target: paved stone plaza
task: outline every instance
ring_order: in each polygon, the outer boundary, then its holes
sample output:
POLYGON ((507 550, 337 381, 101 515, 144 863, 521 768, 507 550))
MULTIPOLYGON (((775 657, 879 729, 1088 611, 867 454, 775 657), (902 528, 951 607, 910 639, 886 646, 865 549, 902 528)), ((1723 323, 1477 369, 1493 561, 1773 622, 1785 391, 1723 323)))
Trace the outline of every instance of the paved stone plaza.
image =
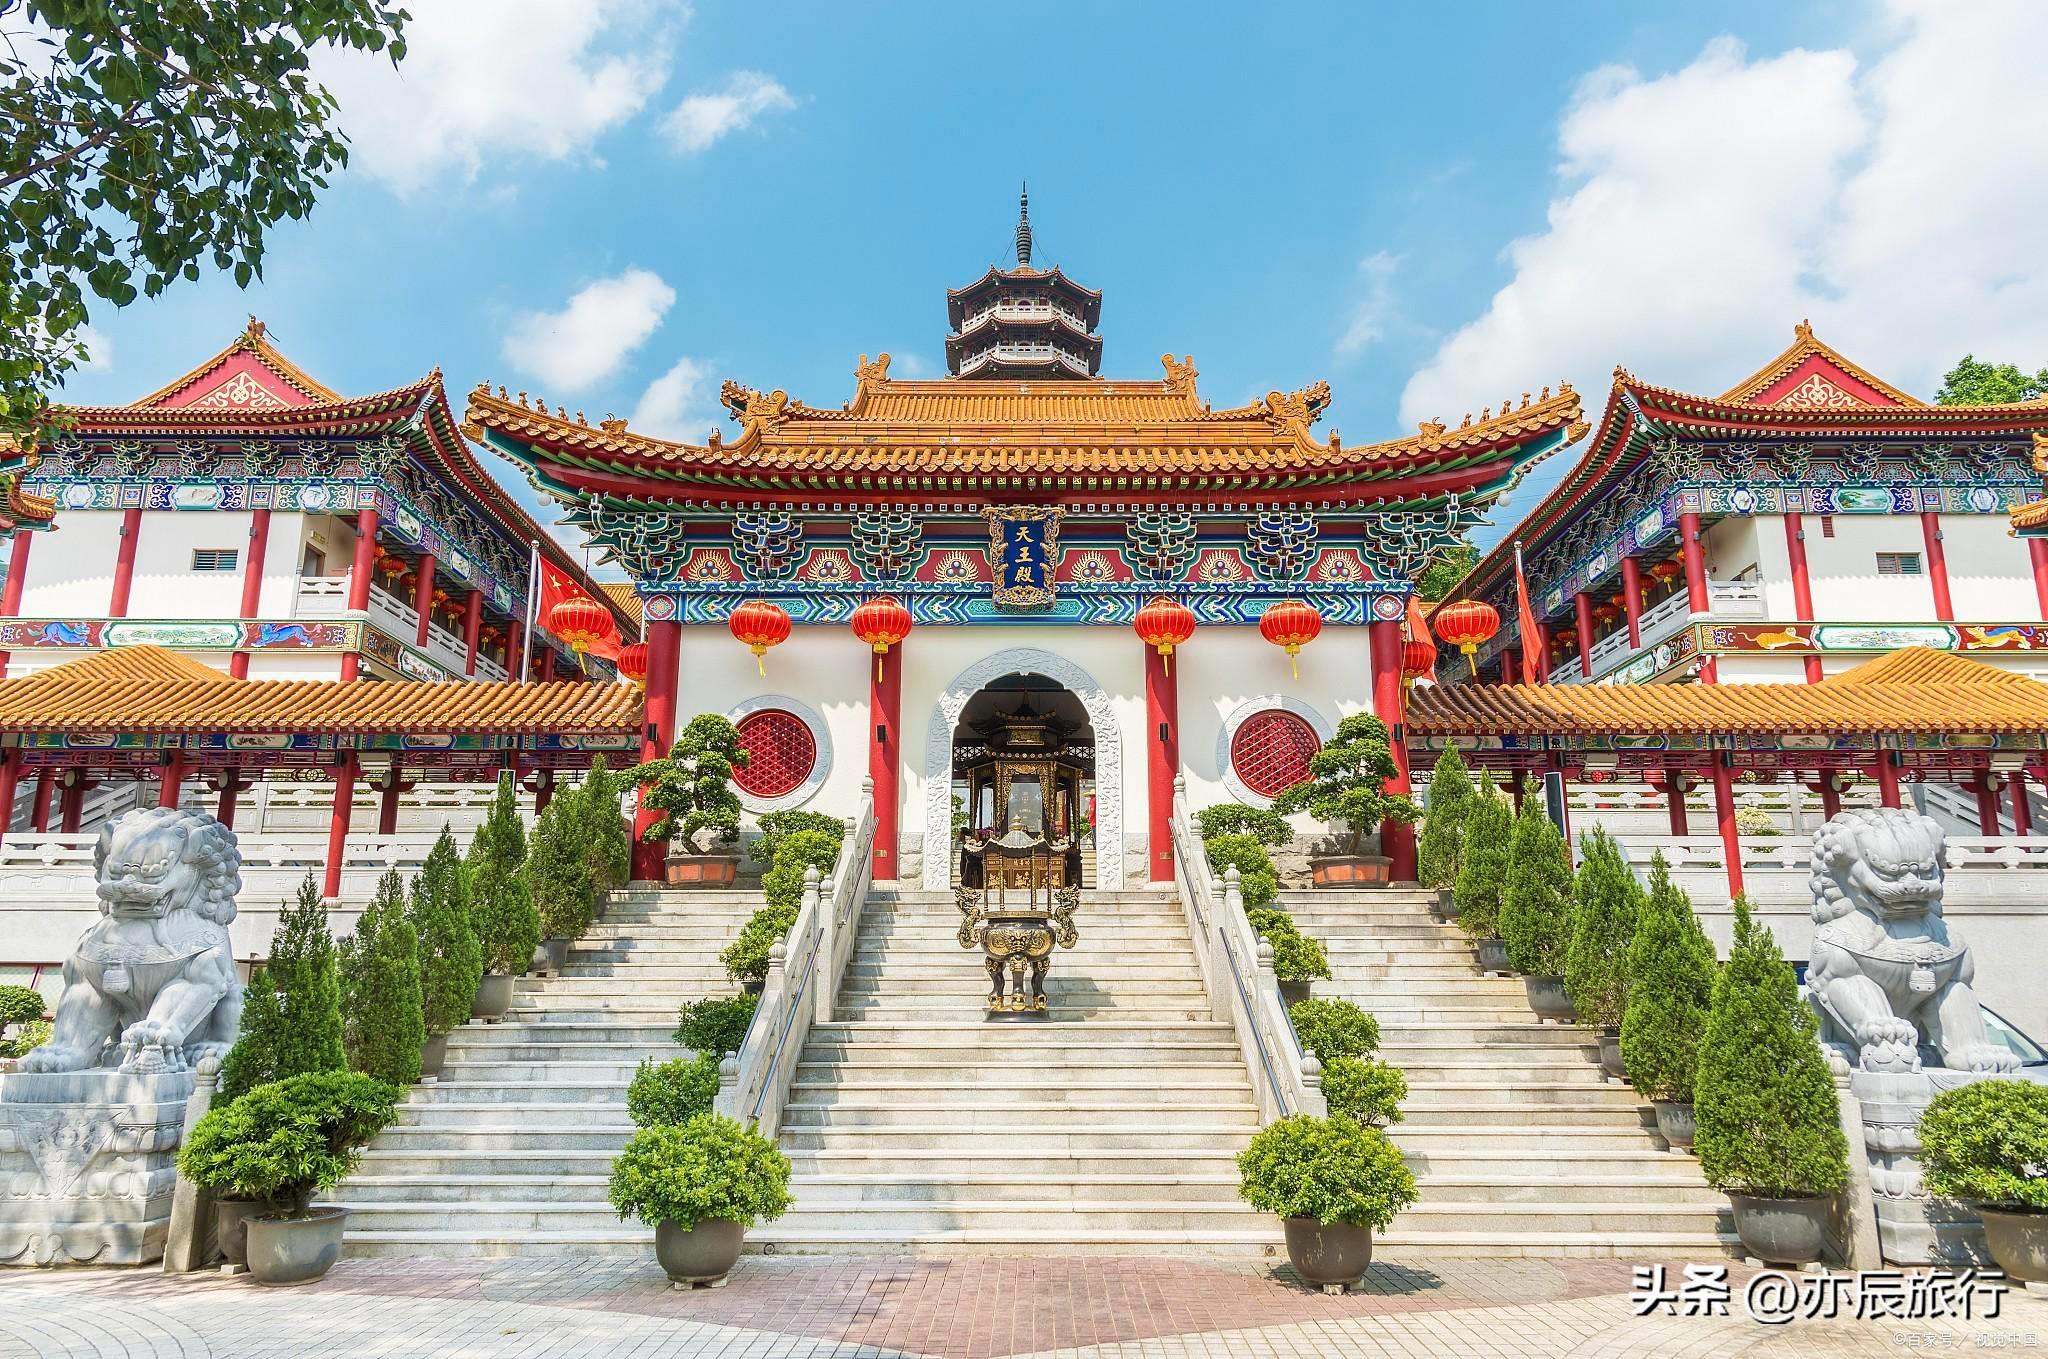
POLYGON ((242 1278, 93 1270, 0 1275, 0 1356, 208 1356, 213 1359, 271 1356, 662 1356, 938 1356, 959 1359, 1036 1355, 1087 1356, 1707 1356, 1889 1355, 1998 1349, 2021 1353, 2048 1351, 2048 1298, 2014 1291, 2003 1298, 1999 1316, 1971 1321, 1816 1320, 1766 1327, 1743 1315, 1744 1269, 1735 1269, 1732 1317, 1635 1316, 1629 1263, 1587 1260, 1434 1260, 1418 1266, 1374 1265, 1366 1291, 1339 1298, 1308 1292, 1283 1268, 1188 1259, 1119 1258, 904 1260, 747 1257, 722 1290, 672 1290, 652 1260, 344 1261, 324 1281, 293 1290, 265 1290, 242 1278))

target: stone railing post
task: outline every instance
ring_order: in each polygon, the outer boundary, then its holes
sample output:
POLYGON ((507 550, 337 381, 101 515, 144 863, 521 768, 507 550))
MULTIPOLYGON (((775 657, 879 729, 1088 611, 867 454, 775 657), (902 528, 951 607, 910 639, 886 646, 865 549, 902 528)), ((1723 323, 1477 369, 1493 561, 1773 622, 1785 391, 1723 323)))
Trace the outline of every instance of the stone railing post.
MULTIPOLYGON (((163 1262, 164 1273, 194 1272, 208 1267, 217 1250, 213 1194, 179 1172, 177 1176, 163 1262)), ((179 1142, 181 1148, 188 1143, 198 1122, 208 1111, 219 1081, 217 1064, 210 1061, 196 1069, 193 1092, 186 1101, 185 1119, 179 1142)))
POLYGON ((1847 1069, 1834 1074, 1838 1105, 1838 1119, 1847 1143, 1848 1181, 1836 1200, 1836 1233, 1840 1240, 1843 1267, 1856 1270, 1880 1269, 1883 1263, 1875 1213, 1870 1156, 1861 1103, 1853 1091, 1847 1069))
POLYGON ((1235 911, 1242 910, 1241 877, 1239 869, 1234 864, 1227 867, 1223 876, 1223 888, 1225 909, 1235 911))

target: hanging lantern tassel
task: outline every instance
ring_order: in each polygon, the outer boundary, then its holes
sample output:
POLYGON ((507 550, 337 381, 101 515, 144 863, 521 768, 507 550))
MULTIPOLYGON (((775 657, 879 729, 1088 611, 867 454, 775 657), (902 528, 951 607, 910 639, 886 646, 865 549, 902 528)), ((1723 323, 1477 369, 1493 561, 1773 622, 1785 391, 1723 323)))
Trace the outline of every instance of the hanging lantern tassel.
POLYGON ((1439 610, 1435 619, 1436 633, 1446 644, 1455 645, 1467 657, 1470 674, 1476 678, 1476 653, 1479 646, 1497 634, 1500 624, 1499 611, 1486 603, 1467 599, 1454 602, 1439 610))
POLYGON ((876 657, 875 679, 878 683, 883 679, 886 656, 890 648, 904 641, 913 625, 913 619, 906 607, 893 598, 883 597, 867 601, 857 607, 849 621, 856 637, 870 646, 876 657))
POLYGON ((736 639, 748 646, 756 657, 758 673, 765 678, 765 654, 768 648, 780 644, 790 636, 792 624, 787 612, 771 602, 754 600, 743 603, 734 610, 729 619, 729 630, 736 639))
POLYGON ((1262 635, 1268 642, 1282 647, 1289 657, 1291 674, 1298 680, 1298 656, 1302 648, 1318 636, 1322 627, 1321 615, 1310 605, 1300 600, 1284 600, 1269 606, 1261 616, 1259 627, 1262 635))
POLYGON ((1140 609, 1134 619, 1134 629, 1144 643, 1153 647, 1161 658, 1165 676, 1171 676, 1171 657, 1178 645, 1184 644, 1193 634, 1198 620, 1191 609, 1176 600, 1162 596, 1154 599, 1140 609))

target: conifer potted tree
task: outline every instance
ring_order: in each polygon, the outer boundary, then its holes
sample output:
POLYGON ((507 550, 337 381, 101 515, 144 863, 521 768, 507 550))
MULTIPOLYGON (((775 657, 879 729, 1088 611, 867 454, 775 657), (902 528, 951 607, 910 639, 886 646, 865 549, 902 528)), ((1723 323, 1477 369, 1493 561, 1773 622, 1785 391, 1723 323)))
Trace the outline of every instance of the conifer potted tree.
POLYGON ((1461 863, 1454 890, 1459 926, 1476 945, 1480 967, 1487 972, 1506 972, 1511 967, 1504 942, 1499 937, 1499 913, 1509 859, 1512 822, 1507 802, 1498 794, 1489 775, 1483 774, 1463 829, 1461 863))
POLYGON ((422 1080, 437 1080, 443 1071, 449 1034, 470 1019, 483 972, 483 951, 472 926, 463 864, 451 831, 446 824, 411 886, 409 913, 418 939, 421 995, 426 1038, 422 1048, 422 1080))
POLYGON ((790 1205, 790 1163, 770 1140, 735 1121, 713 1113, 701 1113, 680 1125, 654 1125, 637 1132, 613 1163, 608 1197, 621 1218, 633 1216, 654 1227, 656 1256, 671 1281, 693 1285, 717 1282, 729 1272, 742 1250, 745 1232, 760 1221, 777 1219, 790 1205))
POLYGON ((1454 889, 1462 859, 1463 828, 1477 794, 1458 747, 1448 745, 1437 759, 1427 791, 1426 808, 1418 844, 1418 880, 1422 886, 1437 889, 1432 912, 1441 920, 1451 920, 1455 914, 1454 889))
POLYGON ((1325 1118, 1299 1114, 1280 1119, 1259 1131, 1238 1158, 1242 1198, 1256 1208, 1281 1216, 1290 1262, 1305 1281, 1329 1289, 1342 1289, 1361 1280, 1371 1262, 1372 1232, 1385 1230, 1397 1213, 1415 1202, 1418 1196, 1413 1175, 1383 1131, 1342 1115, 1325 1118))
POLYGON ((417 934, 405 911, 405 881, 394 867, 382 877, 372 902, 359 916, 354 933, 343 940, 339 950, 343 1002, 344 1044, 351 1068, 400 1089, 420 1080, 425 1033, 417 934))
POLYGON ((550 972, 558 975, 565 963, 570 945, 588 931, 595 914, 598 879, 588 837, 592 828, 585 813, 584 784, 559 792, 538 817, 529 840, 525 874, 539 922, 542 952, 550 972))
POLYGON ((500 1019, 511 1007, 514 979, 530 968, 541 930, 524 872, 526 836, 517 811, 511 774, 502 775, 490 811, 473 836, 464 864, 473 927, 482 949, 484 972, 473 1003, 472 1016, 489 1021, 500 1019))
POLYGON ((643 832, 642 841, 672 846, 664 871, 670 885, 710 888, 730 887, 736 879, 739 856, 732 851, 739 838, 740 804, 730 785, 733 769, 745 767, 748 758, 732 723, 717 714, 699 714, 686 725, 666 757, 638 766, 627 775, 643 786, 642 801, 660 814, 643 832), (706 833, 713 848, 705 848, 706 833))
POLYGON ((1564 837, 1545 810, 1542 798, 1527 796, 1515 818, 1510 840, 1507 878, 1501 895, 1498 928, 1512 966, 1522 974, 1531 1008, 1543 1019, 1570 1020, 1575 1010, 1563 978, 1567 946, 1572 932, 1573 874, 1564 837))
POLYGON ((311 1204, 314 1193, 333 1187, 353 1169, 362 1146, 393 1119, 398 1090, 365 1074, 320 1070, 257 1086, 202 1116, 179 1156, 182 1174, 220 1196, 261 1205, 246 1221, 246 1264, 260 1285, 303 1283, 323 1276, 339 1256, 347 1215, 346 1208, 311 1204))
POLYGON ((1385 792, 1385 783, 1398 774, 1387 728, 1376 716, 1360 713, 1342 719, 1333 738, 1309 759, 1309 777, 1275 797, 1272 810, 1286 816, 1304 811, 1331 828, 1340 853, 1311 857, 1313 882, 1316 887, 1382 885, 1388 881, 1389 859, 1365 853, 1367 840, 1386 821, 1412 823, 1421 815, 1410 798, 1385 792))
POLYGON ((1671 882, 1665 858, 1660 851, 1652 859, 1649 887, 1627 960, 1631 985, 1619 1035, 1625 1074, 1637 1091, 1652 1101, 1660 1134, 1673 1149, 1688 1150, 1694 1145, 1695 1126, 1693 1102, 1699 1050, 1710 1015, 1716 962, 1714 947, 1698 923, 1688 895, 1671 882))
POLYGON ((1619 1026, 1625 1013, 1630 987, 1628 956, 1645 893, 1613 839, 1597 825, 1581 836, 1581 862, 1574 885, 1571 936, 1565 963, 1565 981, 1582 1023, 1598 1026, 1601 1033, 1601 1063, 1605 1073, 1618 1078, 1625 1074, 1620 1049, 1619 1026))
POLYGON ((578 789, 575 804, 579 838, 590 864, 594 896, 594 914, 600 918, 605 914, 609 894, 621 888, 630 878, 632 838, 631 828, 620 807, 626 781, 622 775, 611 771, 604 756, 595 757, 589 774, 578 789))
POLYGON ((1734 945, 1716 980, 1696 1075, 1697 1154, 1707 1182, 1729 1194, 1738 1235, 1751 1254, 1775 1265, 1802 1265, 1822 1258, 1831 1198, 1847 1181, 1847 1149, 1830 1069, 1816 1039, 1817 1022, 1768 928, 1753 919, 1747 898, 1736 898, 1734 945))
POLYGON ((1971 1204, 1982 1218, 1992 1259, 2010 1278, 2031 1284, 2048 1283, 2048 1085, 2008 1078, 1983 1080, 1942 1092, 1930 1101, 1919 1122, 1925 1188, 1934 1195, 1971 1204))

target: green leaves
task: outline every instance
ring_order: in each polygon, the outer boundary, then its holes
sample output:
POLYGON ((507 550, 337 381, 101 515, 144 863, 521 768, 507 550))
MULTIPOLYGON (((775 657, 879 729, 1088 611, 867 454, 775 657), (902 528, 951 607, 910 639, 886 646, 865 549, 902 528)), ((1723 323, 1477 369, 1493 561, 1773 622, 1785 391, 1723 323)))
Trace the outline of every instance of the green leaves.
POLYGON ((365 1075, 344 1071, 322 1071, 259 1085, 229 1102, 212 1108, 198 1123, 178 1158, 181 1172, 200 1185, 224 1195, 267 1202, 276 1207, 302 1213, 314 1193, 335 1186, 353 1170, 361 1147, 394 1118, 398 1089, 365 1075))
POLYGON ((2048 367, 2035 374, 2028 374, 2012 363, 1997 365, 1975 360, 1973 355, 1966 354, 1960 362, 1946 374, 1936 397, 1937 403, 1943 405, 2009 404, 2037 399, 2048 392, 2048 367))
POLYGON ((787 1188, 792 1166, 772 1142, 730 1119, 706 1112, 679 1126, 649 1126, 635 1135, 613 1163, 608 1197, 621 1218, 635 1216, 651 1226, 668 1220, 688 1230, 703 1220, 732 1221, 746 1228, 779 1217, 793 1203, 787 1188))
POLYGON ((444 1034, 468 1022, 483 971, 483 952, 471 922, 465 873, 452 833, 446 824, 411 887, 409 915, 417 935, 424 1023, 427 1034, 444 1034))
POLYGON ((685 1004, 680 1009, 678 1026, 673 1036, 676 1042, 699 1053, 722 1054, 738 1052, 759 1004, 759 995, 744 992, 730 997, 712 997, 685 1004))
POLYGON ((1287 1218, 1313 1218, 1324 1225, 1340 1224, 1384 1230, 1397 1213, 1418 1199, 1414 1178, 1397 1150, 1381 1131, 1349 1118, 1295 1115, 1276 1121, 1260 1131, 1238 1158, 1242 1198, 1254 1207, 1287 1218))
POLYGON ((1320 941, 1301 932, 1287 913, 1277 909, 1247 909, 1247 919, 1256 933, 1273 946, 1275 975, 1281 981, 1309 981, 1329 978, 1331 974, 1325 950, 1320 941))
POLYGON ((1583 1023, 1605 1026, 1621 1024, 1630 992, 1628 957, 1645 894, 1616 843, 1597 825, 1580 838, 1581 862, 1574 885, 1569 949, 1564 960, 1565 983, 1583 1023))
POLYGON ((1384 821, 1414 822, 1421 813, 1407 797, 1385 793, 1384 784, 1399 772, 1392 756, 1388 729, 1377 717, 1367 714, 1354 714, 1341 720, 1333 738, 1309 759, 1310 778, 1275 797, 1271 810, 1284 816, 1306 811, 1327 825, 1343 823, 1349 854, 1362 854, 1364 841, 1384 821))
POLYGON ((395 1086, 408 1086, 420 1078, 422 1046, 426 1038, 417 933, 405 910, 405 890, 402 875, 394 868, 383 877, 372 904, 359 916, 343 970, 344 1036, 351 1067, 395 1086))
POLYGON ((1940 1093, 1928 1105, 1918 1122, 1927 1190, 1941 1197, 2011 1211, 2048 1212, 2048 1087, 2018 1079, 1987 1079, 1940 1093))
POLYGON ((1508 865, 1512 821, 1508 804, 1497 792, 1489 776, 1483 775, 1462 831, 1462 861, 1453 892, 1460 926, 1474 940, 1495 937, 1508 865))
POLYGON ((1628 1081, 1648 1099, 1692 1102, 1699 1049, 1709 1018, 1716 963, 1714 948, 1699 925, 1688 896, 1672 883, 1661 851, 1652 860, 1648 897, 1641 911, 1626 965, 1632 982, 1619 1036, 1628 1081))
POLYGON ((540 924, 525 875, 526 835, 517 810, 511 774, 502 773, 491 809, 473 836, 464 864, 469 893, 472 925, 482 948, 485 971, 516 976, 527 972, 540 937, 540 924))
POLYGON ((1561 832, 1547 815, 1542 797, 1525 794, 1522 809, 1516 816, 1510 838, 1507 874, 1501 897, 1498 930, 1514 967, 1528 976, 1559 976, 1565 969, 1567 946, 1572 935, 1574 883, 1569 849, 1561 832))
POLYGON ((267 963, 255 971, 247 988, 237 1043, 223 1063, 219 1086, 223 1097, 234 1097, 258 1085, 306 1073, 339 1070, 348 1065, 343 1033, 338 957, 320 890, 309 871, 301 885, 295 902, 284 907, 273 935, 267 963))
POLYGON ((723 1054, 707 1050, 693 1059, 677 1059, 657 1064, 650 1058, 641 1061, 629 1086, 627 1098, 629 1113, 637 1127, 679 1125, 712 1109, 719 1087, 719 1068, 723 1054))
POLYGON ((1277 812, 1236 803, 1227 803, 1201 809, 1196 815, 1198 834, 1206 842, 1226 836, 1248 836, 1264 846, 1275 848, 1288 846, 1293 841, 1293 829, 1284 816, 1277 812))
POLYGON ((1418 878, 1421 885, 1438 888, 1454 888, 1462 861, 1463 827, 1476 798, 1475 789, 1458 748, 1448 745, 1438 757, 1428 786, 1427 805, 1418 846, 1418 878))
POLYGON ((741 806, 729 785, 733 769, 746 767, 748 757, 731 722, 716 714, 699 714, 686 725, 667 756, 626 771, 627 777, 644 786, 643 803, 663 813, 641 835, 644 842, 664 844, 681 837, 687 852, 699 852, 698 834, 706 830, 714 831, 714 842, 728 846, 738 838, 741 806))
POLYGON ((1380 1038, 1376 1019, 1348 1001, 1312 999, 1290 1006, 1289 1017, 1302 1049, 1313 1054, 1323 1066, 1322 1088, 1330 1113, 1376 1127, 1401 1120, 1400 1102, 1408 1092, 1404 1074, 1399 1069, 1372 1059, 1380 1038))
POLYGON ((1211 871, 1220 882, 1228 868, 1235 867, 1240 875, 1239 887, 1242 904, 1248 911, 1269 907, 1277 896, 1278 874, 1264 844, 1252 834, 1225 833, 1203 838, 1204 852, 1211 871))

